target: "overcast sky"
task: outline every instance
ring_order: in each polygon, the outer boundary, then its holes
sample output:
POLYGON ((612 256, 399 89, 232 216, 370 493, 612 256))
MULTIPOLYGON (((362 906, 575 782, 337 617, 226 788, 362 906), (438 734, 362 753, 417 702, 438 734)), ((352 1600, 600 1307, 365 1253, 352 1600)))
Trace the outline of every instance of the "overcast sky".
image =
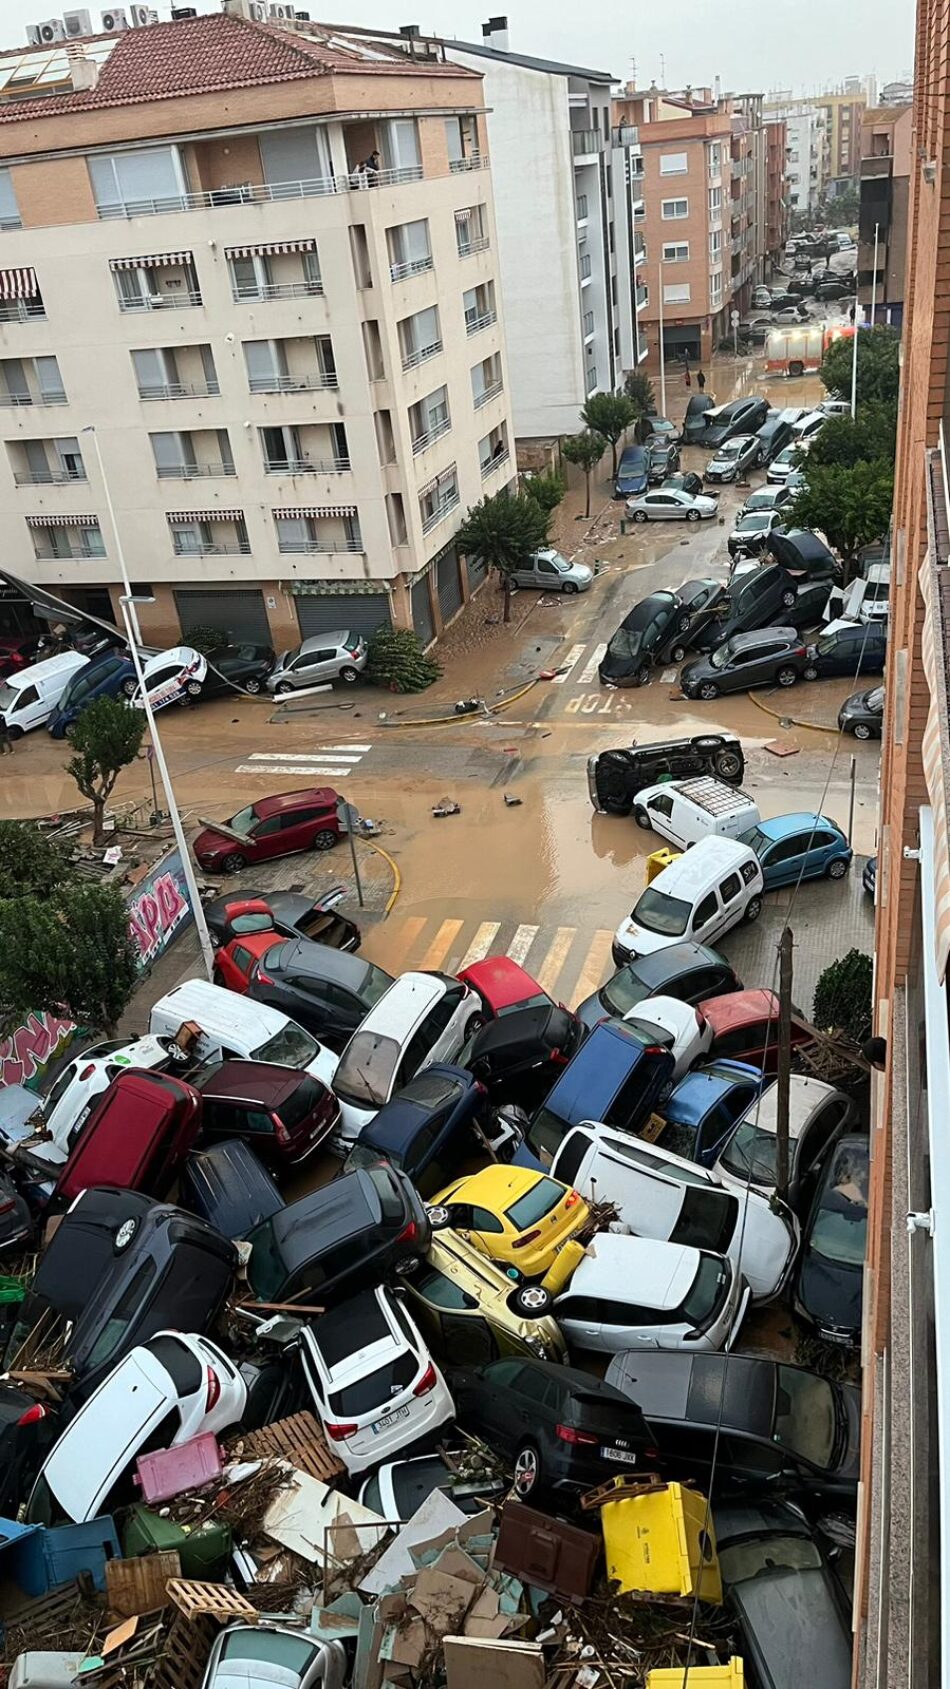
MULTIPOLYGON (((678 0, 673 8, 658 0, 595 0, 591 3, 555 6, 551 0, 507 0, 511 49, 610 71, 619 80, 628 80, 635 59, 637 85, 649 86, 651 79, 670 88, 711 84, 718 72, 724 89, 759 91, 791 87, 795 92, 814 91, 851 75, 877 74, 879 84, 912 72, 914 7, 906 0, 753 0, 678 0)), ((314 18, 392 28, 416 22, 426 31, 479 41, 482 21, 505 7, 505 0, 482 4, 477 0, 331 0, 297 0, 314 18)), ((3 46, 10 47, 25 39, 25 23, 61 13, 64 0, 1 0, 3 46)), ((168 0, 156 6, 163 18, 169 15, 168 0)), ((102 4, 91 7, 95 27, 102 4)), ((201 10, 217 9, 203 0, 196 0, 201 10)))

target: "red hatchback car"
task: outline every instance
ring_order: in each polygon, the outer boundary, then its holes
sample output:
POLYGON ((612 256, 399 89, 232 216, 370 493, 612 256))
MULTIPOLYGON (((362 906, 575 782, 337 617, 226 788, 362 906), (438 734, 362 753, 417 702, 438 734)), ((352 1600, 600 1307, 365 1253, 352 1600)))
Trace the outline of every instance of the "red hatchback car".
POLYGON ((553 1001, 533 977, 507 956, 486 957, 459 972, 457 977, 477 993, 482 1002, 486 1015, 493 1018, 505 1015, 516 1009, 548 1005, 553 1001))
POLYGON ((331 787, 300 790, 263 798, 248 806, 224 823, 206 825, 194 840, 194 853, 201 867, 210 872, 235 873, 247 865, 311 849, 330 849, 342 834, 337 809, 339 795, 331 787))
POLYGON ((281 934, 271 928, 234 939, 217 950, 214 959, 214 983, 241 994, 246 994, 251 976, 257 964, 270 949, 281 942, 281 934))
MULTIPOLYGON (((772 1075, 777 1069, 779 998, 769 989, 749 989, 707 999, 697 1004, 697 1011, 704 1016, 713 1033, 713 1044, 704 1058, 705 1063, 728 1059, 753 1065, 772 1075)), ((791 1048, 813 1041, 806 1024, 793 1013, 791 1019, 791 1048)))
POLYGON ((91 1110, 72 1147, 52 1193, 57 1206, 70 1203, 80 1192, 90 1187, 107 1186, 140 1191, 161 1201, 167 1194, 198 1135, 201 1122, 201 1096, 194 1087, 169 1074, 142 1070, 121 1072, 91 1110))
POLYGON ((300 1161, 337 1130, 341 1106, 331 1090, 318 1079, 304 1071, 274 1064, 232 1059, 205 1067, 194 1078, 202 1099, 202 1140, 211 1143, 239 1136, 276 1172, 300 1161))

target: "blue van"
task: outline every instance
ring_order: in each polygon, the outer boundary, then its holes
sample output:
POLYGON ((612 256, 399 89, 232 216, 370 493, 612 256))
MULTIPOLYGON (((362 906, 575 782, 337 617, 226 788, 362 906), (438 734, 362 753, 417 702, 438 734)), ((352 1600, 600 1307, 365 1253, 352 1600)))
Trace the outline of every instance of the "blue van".
POLYGON ((548 1169, 561 1140, 572 1127, 584 1121, 599 1122, 634 1133, 638 1132, 671 1084, 675 1063, 671 1051, 646 1041, 624 1022, 603 1021, 593 1028, 531 1120, 522 1146, 514 1158, 515 1164, 548 1169))
POLYGON ((711 1168, 742 1117, 754 1103, 767 1081, 759 1068, 742 1062, 723 1059, 687 1073, 675 1087, 661 1110, 666 1123, 655 1141, 661 1148, 711 1168))
POLYGON ((109 650, 93 660, 75 675, 67 687, 48 721, 48 730, 53 739, 61 739, 80 714, 91 702, 100 697, 131 696, 136 687, 135 671, 130 656, 116 650, 109 650))
POLYGON ((650 459, 647 449, 641 445, 633 445, 625 448, 621 456, 614 485, 613 497, 624 498, 638 496, 648 490, 650 459))

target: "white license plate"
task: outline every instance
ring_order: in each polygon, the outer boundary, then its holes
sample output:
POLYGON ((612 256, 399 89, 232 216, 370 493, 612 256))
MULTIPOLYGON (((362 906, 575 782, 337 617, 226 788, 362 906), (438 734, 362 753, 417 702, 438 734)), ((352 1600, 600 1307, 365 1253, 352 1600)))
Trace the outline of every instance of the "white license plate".
POLYGON ((635 1453, 608 1446, 601 1446, 600 1451, 601 1456, 608 1459, 614 1460, 633 1465, 637 1463, 637 1457, 635 1453))
POLYGON ((372 1432, 376 1434, 387 1429, 401 1420, 408 1418, 410 1410, 408 1406, 404 1406, 372 1424, 372 1432))

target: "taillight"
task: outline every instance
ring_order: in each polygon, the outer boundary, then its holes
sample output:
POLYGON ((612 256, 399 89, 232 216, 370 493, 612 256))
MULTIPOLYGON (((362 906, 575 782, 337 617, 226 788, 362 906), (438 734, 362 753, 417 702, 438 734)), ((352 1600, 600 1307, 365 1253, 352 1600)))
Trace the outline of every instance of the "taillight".
POLYGON ((17 1426, 24 1426, 34 1424, 39 1422, 47 1417, 47 1408, 39 1403, 35 1403, 18 1418, 17 1426))
POLYGON ((564 1200, 564 1206, 569 1209, 576 1205, 581 1199, 578 1191, 571 1189, 564 1200))
POLYGON ((565 1065, 567 1058, 559 1048, 555 1048, 550 1053, 550 1060, 553 1064, 560 1065, 565 1065))
POLYGON ((645 1054, 656 1056, 667 1053, 662 1046, 653 1045, 645 1047, 645 1054))
POLYGON ((84 1081, 91 1077, 95 1072, 95 1064, 89 1064, 81 1070, 77 1076, 78 1080, 84 1081))
POLYGON ((221 1394, 221 1385, 220 1380, 212 1367, 206 1366, 206 1397, 205 1412, 210 1413, 218 1402, 221 1394))
POLYGON ((807 649, 805 646, 801 646, 796 649, 794 653, 796 656, 803 657, 807 656, 807 649))
POLYGON ((0 1216, 8 1214, 14 1211, 16 1204, 14 1198, 10 1198, 0 1202, 0 1216))
POLYGON ((511 1248, 516 1249, 522 1248, 542 1235, 540 1229, 536 1228, 511 1241, 511 1248))
POLYGON ((362 648, 358 646, 358 647, 351 650, 348 653, 352 659, 357 659, 362 653, 362 648))
POLYGON ((661 1459, 661 1454, 659 1448, 650 1446, 644 1452, 645 1459, 659 1462, 661 1459))
POLYGON ((417 1227, 415 1221, 410 1220, 394 1241, 398 1244, 415 1242, 417 1235, 417 1227))
POLYGON ((270 1117, 274 1126, 275 1136, 278 1143, 285 1147, 289 1146, 292 1140, 287 1128, 277 1113, 271 1113, 270 1117))
POLYGON ((275 982, 270 976, 269 977, 260 965, 258 965, 254 976, 258 982, 273 985, 275 982))
POLYGON ((555 1426, 556 1435, 560 1440, 573 1445, 598 1445, 599 1439, 596 1435, 578 1430, 568 1425, 560 1424, 555 1426))
POLYGON ((431 1361, 422 1377, 414 1387, 412 1393, 414 1397, 419 1397, 431 1391, 436 1385, 437 1377, 434 1365, 431 1361))
POLYGON ((488 1095, 488 1088, 481 1080, 475 1080, 475 1089, 478 1095, 488 1095))
POLYGON ((327 1435, 331 1440, 340 1441, 355 1434, 358 1429, 357 1423, 342 1423, 324 1422, 324 1429, 327 1435))

